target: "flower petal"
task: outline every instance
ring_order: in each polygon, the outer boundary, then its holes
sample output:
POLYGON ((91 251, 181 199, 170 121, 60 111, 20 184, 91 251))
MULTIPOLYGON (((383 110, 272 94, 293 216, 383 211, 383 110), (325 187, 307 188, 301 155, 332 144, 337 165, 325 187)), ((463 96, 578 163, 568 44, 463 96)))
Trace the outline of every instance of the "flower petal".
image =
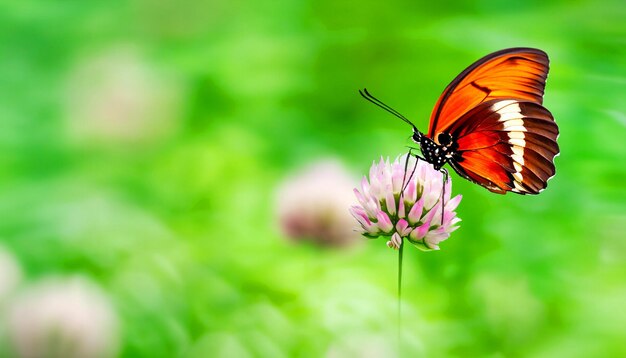
POLYGON ((442 219, 441 203, 437 201, 437 203, 434 207, 429 210, 427 214, 423 217, 422 222, 427 223, 432 226, 433 225, 440 225, 444 222, 442 222, 443 217, 442 219))
POLYGON ((384 233, 389 233, 394 229, 393 224, 390 219, 388 215, 384 212, 383 211, 379 211, 377 215, 378 220, 377 224, 381 231, 386 232, 384 233))
POLYGON ((408 217, 408 221, 413 225, 420 221, 423 211, 424 200, 419 199, 413 206, 409 212, 408 217))
POLYGON ((367 205, 368 200, 358 189, 354 188, 353 191, 359 203, 364 207, 367 205))
POLYGON ((398 218, 404 218, 406 217, 405 204, 403 200, 399 199, 398 210, 398 218))
POLYGON ((391 238, 387 243, 387 246, 394 249, 399 249, 402 243, 402 239, 398 233, 394 233, 391 238))
POLYGON ((447 233, 441 233, 429 232, 424 239, 424 240, 427 245, 428 246, 434 250, 439 250, 439 248, 438 244, 443 241, 449 238, 450 235, 447 233))
POLYGON ((356 206, 352 206, 349 211, 356 219, 359 223, 362 229, 366 232, 372 235, 375 235, 379 233, 379 230, 377 225, 369 220, 365 211, 362 207, 356 206))
POLYGON ((409 234, 409 238, 413 241, 417 242, 422 240, 426 235, 427 234, 430 227, 430 223, 426 223, 416 228, 409 234))
POLYGON ((361 181, 361 189, 363 192, 364 193, 368 193, 370 190, 370 185, 368 181, 366 176, 363 176, 362 180, 361 181))
POLYGON ((386 194, 386 204, 388 213, 393 216, 396 214, 396 206, 393 192, 390 189, 386 194))
POLYGON ((398 195, 401 191, 404 180, 405 173, 404 168, 404 166, 396 161, 396 162, 393 163, 392 168, 392 183, 393 193, 398 195))
POLYGON ((462 198, 462 195, 458 195, 454 197, 454 198, 447 201, 446 200, 445 210, 448 211, 454 211, 458 206, 462 198))
POLYGON ((412 229, 407 221, 403 219, 400 219, 396 225, 396 230, 398 234, 402 237, 406 237, 412 230, 412 229))
MULTIPOLYGON (((406 187, 403 193, 403 198, 406 203, 410 205, 411 204, 415 203, 417 195, 416 186, 416 185, 415 181, 411 180, 407 182, 406 187)), ((408 177, 407 180, 409 180, 408 177)))

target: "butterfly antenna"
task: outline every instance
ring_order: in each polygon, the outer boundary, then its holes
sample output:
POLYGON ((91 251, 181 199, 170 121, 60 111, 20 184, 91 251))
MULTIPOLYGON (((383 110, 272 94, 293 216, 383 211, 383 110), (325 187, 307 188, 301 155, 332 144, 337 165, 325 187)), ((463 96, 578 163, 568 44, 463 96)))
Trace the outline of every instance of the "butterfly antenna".
POLYGON ((359 92, 365 99, 381 108, 397 117, 410 125, 417 131, 417 127, 409 120, 397 111, 392 108, 369 93, 365 87, 363 90, 359 90, 359 92))

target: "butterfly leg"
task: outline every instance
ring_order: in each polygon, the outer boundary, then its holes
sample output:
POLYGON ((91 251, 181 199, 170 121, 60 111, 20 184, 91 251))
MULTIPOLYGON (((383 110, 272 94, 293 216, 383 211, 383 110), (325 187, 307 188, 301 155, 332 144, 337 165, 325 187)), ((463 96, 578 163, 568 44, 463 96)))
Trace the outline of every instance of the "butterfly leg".
MULTIPOLYGON (((407 182, 406 178, 406 174, 407 172, 409 159, 412 154, 412 152, 413 148, 409 147, 409 151, 406 157, 404 168, 404 173, 402 185, 401 188, 400 197, 402 199, 405 188, 405 183, 407 182)), ((411 177, 409 178, 409 182, 410 181, 413 174, 411 174, 411 177)))
MULTIPOLYGON (((412 179, 413 176, 415 172, 419 160, 427 161, 424 158, 416 154, 414 154, 413 155, 412 150, 416 148, 414 148, 409 146, 409 155, 411 155, 415 157, 416 159, 415 165, 409 178, 409 180, 412 179)), ((403 186, 402 193, 406 187, 407 185, 408 187, 408 183, 407 182, 405 186, 403 183, 403 186)), ((407 161, 405 164, 405 174, 406 172, 406 165, 408 162, 408 155, 407 157, 407 161)))
POLYGON ((417 150, 419 149, 410 146, 406 146, 409 148, 409 155, 411 155, 415 157, 416 159, 426 161, 424 158, 417 154, 413 154, 412 151, 413 150, 417 150))
POLYGON ((424 159, 419 156, 411 152, 415 148, 409 147, 409 151, 406 158, 405 163, 404 173, 405 173, 403 180, 401 193, 401 197, 403 195, 404 191, 408 185, 414 174, 418 163, 419 159, 424 159), (416 162, 410 176, 409 177, 407 181, 406 176, 406 175, 408 167, 408 163, 410 156, 413 156, 417 158, 416 162))
POLYGON ((443 227, 444 219, 445 197, 446 196, 445 191, 447 180, 448 182, 449 175, 448 171, 444 168, 441 168, 440 171, 443 175, 443 184, 442 188, 441 205, 441 224, 443 227))

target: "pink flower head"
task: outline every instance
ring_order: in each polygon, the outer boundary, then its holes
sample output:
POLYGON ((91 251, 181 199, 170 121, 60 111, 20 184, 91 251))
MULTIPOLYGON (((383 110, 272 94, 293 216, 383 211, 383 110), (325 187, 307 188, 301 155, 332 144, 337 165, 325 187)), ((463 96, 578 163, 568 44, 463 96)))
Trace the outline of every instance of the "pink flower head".
POLYGON ((438 244, 448 238, 452 232, 458 228, 457 224, 460 220, 454 211, 461 200, 461 194, 451 198, 451 179, 447 180, 442 202, 443 174, 433 168, 431 164, 411 156, 407 159, 407 154, 397 158, 393 163, 381 159, 379 163, 374 162, 369 172, 369 182, 366 176, 361 182, 361 188, 354 191, 360 205, 353 206, 350 211, 361 226, 361 232, 365 237, 375 238, 382 236, 389 238, 387 245, 397 250, 405 239, 424 251, 439 250, 438 244))
MULTIPOLYGON (((276 193, 276 201, 278 221, 285 236, 294 241, 307 241, 321 246, 332 247, 343 247, 359 242, 359 235, 352 230, 353 219, 345 209, 356 203, 350 191, 355 179, 342 163, 335 160, 323 160, 305 168, 301 171, 285 179, 281 184, 276 193)), ((367 212, 361 210, 353 213, 367 226, 369 221, 367 212)), ((390 220, 388 225, 392 226, 390 220)))

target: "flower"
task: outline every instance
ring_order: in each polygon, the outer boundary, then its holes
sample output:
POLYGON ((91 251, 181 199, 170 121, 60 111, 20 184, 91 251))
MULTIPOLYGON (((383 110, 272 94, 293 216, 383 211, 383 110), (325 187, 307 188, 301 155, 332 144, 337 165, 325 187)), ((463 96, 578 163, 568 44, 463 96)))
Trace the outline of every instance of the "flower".
POLYGON ((8 335, 17 356, 24 357, 42 357, 46 356, 69 357, 103 357, 116 356, 118 347, 117 318, 108 299, 95 285, 80 277, 73 277, 64 279, 47 279, 28 288, 14 299, 8 310, 8 335))
POLYGON ((13 292, 19 284, 22 278, 22 270, 17 260, 8 250, 1 246, 0 247, 0 305, 4 304, 7 299, 13 292))
POLYGON ((364 176, 361 182, 361 191, 355 188, 354 192, 360 204, 351 207, 350 211, 361 227, 361 234, 367 237, 374 238, 382 236, 390 238, 386 245, 398 250, 405 239, 424 251, 439 250, 438 244, 448 238, 452 232, 458 228, 457 224, 460 220, 454 211, 461 200, 461 195, 451 198, 451 179, 445 183, 445 195, 442 203, 443 174, 433 168, 431 164, 413 157, 407 154, 399 157, 392 164, 382 158, 378 164, 374 161, 369 174, 369 180, 364 176))
POLYGON ((277 192, 277 202, 278 220, 284 235, 296 241, 306 240, 322 246, 345 246, 357 242, 359 237, 352 229, 353 220, 345 209, 356 203, 350 192, 355 179, 337 160, 324 160, 312 165, 284 181, 280 186, 277 192))
POLYGON ((152 63, 134 47, 121 45, 105 49, 100 52, 81 57, 68 73, 64 99, 64 107, 67 133, 70 139, 81 145, 102 145, 117 148, 125 146, 135 149, 135 144, 147 144, 161 140, 176 131, 182 91, 176 78, 152 63))

